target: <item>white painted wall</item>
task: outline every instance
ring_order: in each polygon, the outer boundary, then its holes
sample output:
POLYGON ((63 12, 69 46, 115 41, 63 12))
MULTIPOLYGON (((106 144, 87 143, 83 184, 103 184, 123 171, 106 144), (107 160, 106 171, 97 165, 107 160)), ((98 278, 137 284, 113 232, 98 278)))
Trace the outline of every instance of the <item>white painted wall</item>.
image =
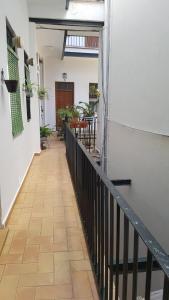
POLYGON ((62 75, 63 71, 67 73, 67 82, 74 82, 74 102, 76 105, 80 101, 89 102, 89 82, 98 82, 98 58, 85 58, 69 57, 65 57, 64 60, 59 60, 54 57, 47 57, 44 59, 45 79, 45 86, 49 92, 49 98, 46 102, 46 123, 51 125, 49 126, 55 127, 56 122, 55 97, 55 81, 63 81, 62 75))
MULTIPOLYGON (((30 122, 27 122, 26 113, 26 105, 25 96, 21 90, 21 100, 24 126, 24 130, 18 137, 13 138, 12 134, 10 110, 10 96, 4 84, 0 84, 0 138, 1 142, 0 151, 0 182, 1 196, 2 218, 2 222, 4 223, 12 205, 33 157, 34 153, 40 151, 39 138, 39 125, 38 102, 35 96, 31 101, 32 109, 32 118, 30 122)), ((13 0, 11 5, 11 0, 1 0, 0 3, 1 8, 0 11, 0 38, 1 42, 0 53, 0 71, 3 67, 5 73, 5 77, 8 78, 7 46, 6 35, 6 17, 7 17, 16 34, 21 36, 23 46, 27 53, 35 58, 35 48, 31 48, 35 39, 35 31, 32 25, 29 29, 27 5, 25 0, 13 0), (31 43, 29 43, 29 34, 31 37, 31 43)), ((19 61, 20 86, 22 86, 24 79, 24 54, 23 49, 18 49, 19 61)), ((36 82, 36 63, 31 72, 32 81, 36 82)))
POLYGON ((70 2, 69 9, 70 10, 65 10, 65 2, 67 1, 59 0, 40 0, 42 1, 36 0, 28 0, 29 8, 29 15, 30 17, 61 19, 79 20, 98 21, 103 21, 104 19, 104 3, 91 3, 87 2, 85 3, 79 2, 75 2, 77 3, 70 2))
POLYGON ((164 248, 169 252, 168 230, 169 210, 169 137, 150 133, 130 128, 112 121, 109 121, 108 146, 108 177, 111 179, 132 179, 132 184, 130 188, 126 187, 120 188, 120 190, 127 200, 129 204, 133 207, 135 211, 141 218, 153 234, 159 241, 164 248))
POLYGON ((117 122, 136 128, 152 132, 169 135, 169 68, 169 42, 168 38, 169 18, 169 2, 166 0, 158 1, 160 0, 128 0, 124 2, 123 0, 112 0, 112 8, 113 16, 111 19, 111 43, 112 47, 110 53, 110 67, 111 71, 110 78, 110 97, 112 105, 110 107, 110 117, 117 122))
MULTIPOLYGON (((168 232, 169 204, 169 137, 169 100, 169 55, 168 29, 169 27, 169 3, 165 0, 160 1, 156 0, 128 0, 124 1, 120 0, 110 0, 112 16, 110 19, 110 62, 109 66, 110 70, 108 94, 109 107, 108 126, 108 163, 108 176, 112 179, 132 179, 132 187, 120 189, 128 201, 162 245, 169 253, 169 243, 167 237, 168 232)), ((107 60, 104 55, 104 64, 107 60)), ((109 17, 107 13, 105 20, 109 17)))

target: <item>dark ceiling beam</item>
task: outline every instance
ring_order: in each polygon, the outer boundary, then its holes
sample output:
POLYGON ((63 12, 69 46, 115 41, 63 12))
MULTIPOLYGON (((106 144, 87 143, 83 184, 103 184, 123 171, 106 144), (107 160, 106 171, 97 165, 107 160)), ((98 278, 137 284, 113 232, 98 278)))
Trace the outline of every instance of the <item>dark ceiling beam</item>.
POLYGON ((69 8, 69 6, 70 0, 66 0, 66 4, 65 9, 68 10, 69 8))
POLYGON ((30 17, 29 20, 29 22, 33 22, 39 24, 46 24, 55 25, 70 26, 87 27, 102 28, 104 26, 104 22, 102 21, 93 21, 77 20, 59 19, 40 18, 38 18, 30 17))
POLYGON ((81 57, 94 58, 98 58, 98 54, 96 53, 90 53, 76 52, 64 52, 64 56, 71 57, 81 57))
POLYGON ((66 43, 67 34, 67 30, 66 29, 64 33, 64 37, 63 46, 62 55, 61 59, 63 60, 65 51, 66 43))

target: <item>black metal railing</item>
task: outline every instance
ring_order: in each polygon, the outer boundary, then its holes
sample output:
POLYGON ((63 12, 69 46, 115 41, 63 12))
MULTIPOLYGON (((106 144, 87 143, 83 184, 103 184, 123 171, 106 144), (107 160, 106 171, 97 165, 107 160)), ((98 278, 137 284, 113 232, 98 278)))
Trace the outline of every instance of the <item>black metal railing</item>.
POLYGON ((125 300, 130 300, 143 299, 147 300, 154 299, 169 300, 169 257, 154 238, 117 190, 110 180, 103 174, 101 169, 94 161, 83 145, 78 140, 70 128, 66 126, 66 154, 69 167, 77 198, 78 207, 80 213, 89 253, 97 287, 100 299, 116 300, 120 299, 125 300), (153 298, 154 292, 160 289, 161 297, 153 298))
MULTIPOLYGON (((97 122, 97 118, 95 117, 86 117, 81 120, 75 123, 72 129, 75 135, 78 139, 78 140, 82 142, 82 143, 89 152, 95 153, 96 147, 96 138, 97 122)), ((70 125, 71 127, 71 124, 70 125)))
POLYGON ((66 47, 75 48, 94 49, 98 49, 99 47, 99 37, 95 36, 67 36, 66 41, 66 47))

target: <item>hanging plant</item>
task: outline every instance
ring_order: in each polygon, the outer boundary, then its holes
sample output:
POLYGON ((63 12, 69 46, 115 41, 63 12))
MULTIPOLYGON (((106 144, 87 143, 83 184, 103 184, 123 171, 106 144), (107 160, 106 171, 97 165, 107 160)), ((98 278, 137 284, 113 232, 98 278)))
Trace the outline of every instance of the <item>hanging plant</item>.
POLYGON ((18 85, 18 80, 4 80, 5 83, 8 91, 10 93, 16 93, 18 85))
POLYGON ((39 99, 44 100, 46 98, 47 98, 48 93, 47 89, 43 88, 44 87, 39 87, 37 92, 38 94, 39 99))
POLYGON ((25 91, 27 97, 33 97, 33 90, 37 88, 36 87, 35 84, 29 81, 30 82, 27 82, 23 84, 23 91, 25 91))

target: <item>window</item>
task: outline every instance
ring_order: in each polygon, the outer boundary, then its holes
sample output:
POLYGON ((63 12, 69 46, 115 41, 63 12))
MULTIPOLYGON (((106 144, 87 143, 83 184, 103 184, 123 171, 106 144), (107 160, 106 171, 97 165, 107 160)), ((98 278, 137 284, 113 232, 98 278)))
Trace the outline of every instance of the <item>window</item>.
MULTIPOLYGON (((25 81, 25 85, 29 83, 30 81, 30 72, 28 62, 28 56, 24 50, 24 67, 25 81)), ((30 95, 26 94, 26 105, 27 117, 27 121, 30 121, 31 117, 31 106, 30 95)))
POLYGON ((8 63, 9 79, 13 79, 18 80, 18 84, 17 91, 16 93, 11 93, 10 96, 11 111, 12 127, 12 131, 13 137, 15 137, 23 131, 23 122, 22 118, 21 101, 20 93, 19 80, 19 75, 18 58, 16 49, 14 45, 13 44, 13 38, 15 35, 9 24, 7 22, 7 39, 8 63))
POLYGON ((96 100, 97 100, 97 95, 98 83, 89 83, 89 101, 92 102, 96 100))

